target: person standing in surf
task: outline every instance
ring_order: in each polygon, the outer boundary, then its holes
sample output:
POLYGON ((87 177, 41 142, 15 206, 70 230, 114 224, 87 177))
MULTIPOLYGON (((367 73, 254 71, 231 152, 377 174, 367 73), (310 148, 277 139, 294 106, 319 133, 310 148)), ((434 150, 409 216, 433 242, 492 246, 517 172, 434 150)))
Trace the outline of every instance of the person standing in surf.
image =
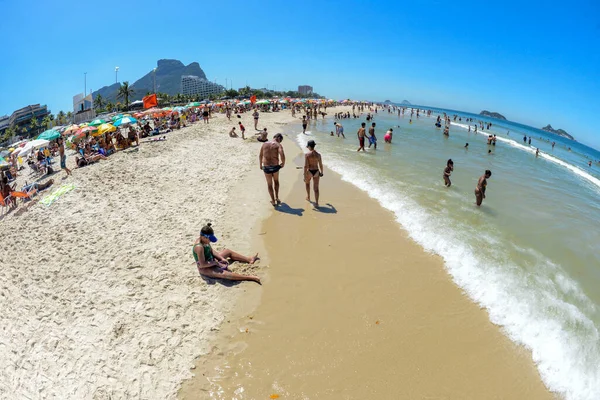
POLYGON ((492 173, 490 170, 486 170, 484 174, 479 179, 476 186, 475 190, 476 204, 477 206, 481 206, 482 202, 486 197, 485 193, 486 191, 487 183, 487 179, 491 178, 492 173))
POLYGON ((282 204, 278 197, 279 189, 279 170, 285 166, 285 156, 283 148, 281 144, 283 140, 283 136, 280 132, 274 135, 274 136, 272 141, 267 142, 262 145, 259 156, 259 164, 260 168, 264 173, 267 182, 269 194, 271 198, 271 204, 275 206, 282 204))
POLYGON ((445 169, 444 170, 443 177, 445 184, 446 187, 450 187, 451 185, 450 176, 453 170, 453 163, 452 159, 450 159, 447 161, 447 165, 445 169))
POLYGON ((372 123, 372 125, 369 129, 369 149, 373 144, 374 146, 375 151, 377 147, 377 140, 375 134, 375 129, 376 123, 372 123))
POLYGON ((303 134, 306 134, 307 123, 308 121, 307 122, 307 117, 305 114, 302 118, 302 122, 303 134))
POLYGON ((314 206, 318 209, 319 207, 319 186, 320 178, 323 177, 323 167, 321 155, 315 149, 316 144, 314 140, 310 140, 307 144, 309 152, 305 154, 305 158, 304 173, 307 196, 306 200, 311 203, 310 194, 310 182, 312 178, 315 198, 314 206))
POLYGON ((364 153, 365 151, 364 145, 365 143, 365 134, 366 136, 365 129, 366 123, 362 122, 364 123, 361 123, 361 127, 357 132, 357 134, 359 142, 359 147, 357 151, 358 152, 362 149, 364 153))

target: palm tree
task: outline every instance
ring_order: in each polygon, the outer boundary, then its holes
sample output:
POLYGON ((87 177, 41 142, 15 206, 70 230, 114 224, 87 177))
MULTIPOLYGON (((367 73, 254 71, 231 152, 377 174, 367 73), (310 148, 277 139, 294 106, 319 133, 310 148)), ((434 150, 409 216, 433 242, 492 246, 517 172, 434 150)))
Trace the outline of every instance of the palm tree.
POLYGON ((61 109, 57 115, 58 124, 60 125, 64 125, 66 121, 65 118, 65 114, 61 109))
POLYGON ((73 115, 71 111, 68 111, 66 114, 66 118, 68 123, 72 123, 73 119, 73 115))
POLYGON ((118 91, 117 97, 120 98, 124 98, 125 102, 125 109, 127 110, 129 106, 129 99, 131 95, 132 97, 135 91, 129 86, 129 82, 128 81, 124 81, 121 85, 118 91))
POLYGON ((52 122, 50 115, 46 115, 43 119, 42 121, 42 125, 45 129, 46 130, 50 129, 52 122))
POLYGON ((105 105, 105 107, 106 111, 110 111, 109 112, 113 110, 114 109, 114 105, 111 101, 107 101, 105 105))
POLYGON ((33 117, 30 122, 30 130, 33 134, 34 130, 36 134, 37 133, 39 125, 37 118, 33 117))
POLYGON ((94 108, 98 110, 102 109, 105 104, 103 98, 99 93, 94 100, 93 98, 94 106, 94 108))

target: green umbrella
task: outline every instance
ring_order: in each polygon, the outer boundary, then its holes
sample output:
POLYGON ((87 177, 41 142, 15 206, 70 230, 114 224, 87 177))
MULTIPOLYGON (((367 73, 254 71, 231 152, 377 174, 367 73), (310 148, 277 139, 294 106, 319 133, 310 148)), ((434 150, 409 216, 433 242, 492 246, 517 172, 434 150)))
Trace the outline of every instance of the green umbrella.
POLYGON ((56 139, 62 135, 57 131, 55 130, 47 130, 45 131, 39 135, 37 139, 42 139, 50 141, 56 139))
POLYGON ((2 157, 0 157, 0 165, 7 164, 6 160, 2 157))
POLYGON ((112 117, 111 118, 112 121, 115 121, 121 118, 123 118, 123 115, 122 114, 118 114, 112 117))
POLYGON ((202 104, 199 102, 192 102, 186 105, 188 106, 185 107, 198 107, 202 104))
POLYGON ((98 126, 103 124, 107 122, 106 121, 102 119, 95 119, 88 124, 91 126, 98 126))

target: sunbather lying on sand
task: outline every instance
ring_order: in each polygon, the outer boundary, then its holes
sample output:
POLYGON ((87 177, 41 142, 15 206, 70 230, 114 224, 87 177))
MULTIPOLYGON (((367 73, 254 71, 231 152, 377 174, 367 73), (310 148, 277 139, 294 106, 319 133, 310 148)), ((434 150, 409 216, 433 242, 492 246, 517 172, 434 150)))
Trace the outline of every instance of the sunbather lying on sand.
POLYGON ((234 273, 228 270, 229 263, 228 259, 234 261, 238 261, 250 264, 254 264, 259 259, 258 254, 252 257, 247 257, 234 252, 226 248, 220 252, 214 251, 209 243, 217 241, 210 223, 201 229, 199 237, 193 246, 193 256, 195 260, 200 274, 207 277, 224 279, 236 281, 253 281, 261 284, 259 277, 234 273))

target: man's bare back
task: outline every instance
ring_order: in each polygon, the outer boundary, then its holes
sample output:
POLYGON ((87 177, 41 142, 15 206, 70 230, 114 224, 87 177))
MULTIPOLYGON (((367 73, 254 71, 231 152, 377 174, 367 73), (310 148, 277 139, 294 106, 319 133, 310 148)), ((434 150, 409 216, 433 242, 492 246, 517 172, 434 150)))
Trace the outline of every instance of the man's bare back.
MULTIPOLYGON (((283 148, 280 143, 274 141, 270 141, 263 144, 261 150, 262 160, 261 162, 263 166, 273 166, 280 165, 279 159, 280 157, 280 152, 283 156, 283 148)), ((282 156, 282 164, 285 158, 282 156)))

